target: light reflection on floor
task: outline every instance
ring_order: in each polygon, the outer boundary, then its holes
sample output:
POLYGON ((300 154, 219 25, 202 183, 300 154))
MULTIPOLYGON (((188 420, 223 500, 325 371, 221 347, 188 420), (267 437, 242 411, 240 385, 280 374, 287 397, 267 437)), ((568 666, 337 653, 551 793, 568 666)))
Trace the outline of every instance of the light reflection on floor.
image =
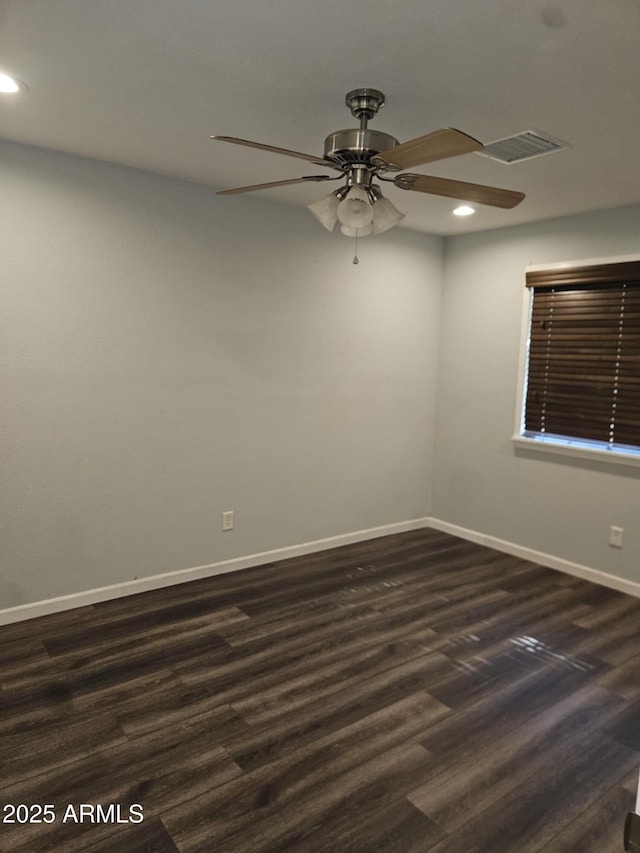
POLYGON ((595 669, 594 665, 585 660, 555 651, 547 644, 533 637, 527 636, 520 636, 515 638, 510 638, 508 642, 511 644, 516 654, 522 654, 535 657, 560 666, 566 668, 585 672, 595 669))

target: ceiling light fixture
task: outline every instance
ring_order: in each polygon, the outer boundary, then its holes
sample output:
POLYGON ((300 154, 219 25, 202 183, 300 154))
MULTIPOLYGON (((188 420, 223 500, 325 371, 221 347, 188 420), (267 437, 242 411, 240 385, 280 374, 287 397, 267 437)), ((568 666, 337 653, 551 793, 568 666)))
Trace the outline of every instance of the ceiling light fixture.
POLYGON ((4 73, 0 73, 0 93, 9 94, 13 94, 18 92, 25 86, 22 84, 14 78, 4 73))
POLYGON ((354 165, 347 174, 347 185, 336 190, 318 201, 308 205, 308 209, 328 231, 332 232, 338 222, 340 225, 340 232, 345 236, 354 237, 356 250, 353 260, 354 265, 358 263, 357 248, 357 239, 382 233, 398 225, 405 215, 401 212, 387 199, 383 197, 379 186, 372 184, 372 172, 362 166, 354 165))
POLYGON ((476 212, 474 208, 468 205, 461 205, 453 210, 453 214, 457 216, 468 216, 473 214, 476 212))
POLYGON ((388 199, 384 198, 378 186, 371 185, 366 189, 360 182, 351 186, 347 185, 331 193, 318 201, 307 206, 309 210, 328 231, 332 232, 339 221, 341 226, 340 230, 343 235, 360 237, 380 234, 398 225, 405 216, 388 199))

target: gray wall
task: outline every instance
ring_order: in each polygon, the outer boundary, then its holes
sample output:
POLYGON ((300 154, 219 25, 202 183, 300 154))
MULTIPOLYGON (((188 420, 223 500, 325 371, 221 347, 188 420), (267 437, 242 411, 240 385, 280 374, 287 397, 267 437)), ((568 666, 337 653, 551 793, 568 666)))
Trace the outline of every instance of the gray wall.
POLYGON ((640 207, 631 207, 566 218, 531 225, 449 239, 446 244, 445 283, 438 382, 435 470, 432 507, 435 518, 631 580, 640 582, 640 469, 516 451, 510 441, 514 427, 525 269, 526 265, 640 253, 640 207), (619 551, 608 546, 609 525, 624 527, 624 548, 619 551))
POLYGON ((0 608, 425 516, 429 513, 438 332, 441 305, 443 240, 401 230, 360 244, 360 266, 351 265, 352 241, 325 232, 308 212, 255 198, 218 199, 209 188, 119 167, 0 142, 1 227, 0 358, 2 454, 0 608), (222 534, 219 514, 235 509, 236 530, 222 534))
POLYGON ((352 242, 326 233, 307 212, 257 198, 217 199, 211 189, 138 171, 0 142, 1 227, 0 310, 1 471, 0 609, 430 515, 456 525, 640 582, 640 469, 516 451, 510 441, 513 430, 526 265, 640 252, 640 208, 619 209, 446 240, 401 230, 361 244, 361 264, 351 265, 352 242), (610 524, 626 528, 622 552, 607 545, 610 524), (236 530, 222 534, 220 512, 235 509, 236 530))

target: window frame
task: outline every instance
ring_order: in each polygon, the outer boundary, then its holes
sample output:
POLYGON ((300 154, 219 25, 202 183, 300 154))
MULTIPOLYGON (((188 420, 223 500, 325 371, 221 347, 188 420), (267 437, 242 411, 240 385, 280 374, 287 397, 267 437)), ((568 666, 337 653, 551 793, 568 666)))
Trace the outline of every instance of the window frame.
MULTIPOLYGON (((600 443, 576 438, 554 436, 524 435, 524 423, 529 361, 530 328, 534 294, 533 287, 524 287, 521 322, 520 351, 519 356, 514 430, 511 441, 516 448, 560 456, 588 459, 597 462, 605 462, 640 467, 640 446, 637 450, 624 450, 606 447, 600 443)), ((576 267, 596 266, 640 261, 640 254, 586 259, 540 264, 531 264, 526 267, 525 273, 567 270, 576 267)))

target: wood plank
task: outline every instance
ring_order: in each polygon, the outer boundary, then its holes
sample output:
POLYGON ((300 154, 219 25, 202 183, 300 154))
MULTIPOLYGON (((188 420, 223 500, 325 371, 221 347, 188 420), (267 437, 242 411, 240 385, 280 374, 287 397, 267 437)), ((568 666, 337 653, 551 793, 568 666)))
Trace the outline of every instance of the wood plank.
MULTIPOLYGON (((46 802, 54 804, 57 816, 63 816, 68 803, 118 803, 125 807, 134 802, 143 804, 145 815, 152 816, 191 798, 201 795, 241 775, 241 771, 218 741, 238 731, 245 726, 230 708, 222 708, 191 720, 189 725, 156 731, 149 735, 121 742, 85 755, 70 763, 49 765, 39 776, 25 779, 0 790, 1 802, 26 803, 46 802)), ((32 853, 39 853, 40 849, 67 849, 75 835, 86 836, 87 827, 64 824, 59 820, 54 825, 0 826, 0 844, 12 850, 25 846, 32 853)), ((113 831, 113 826, 102 826, 91 832, 92 843, 113 831)))
POLYGON ((516 731, 525 733, 547 709, 553 707, 594 681, 589 674, 574 672, 566 673, 546 666, 543 670, 531 671, 523 678, 506 683, 497 690, 486 694, 476 702, 453 713, 434 724, 420 741, 428 751, 445 759, 451 764, 461 762, 468 763, 474 754, 491 747, 498 739, 509 736, 511 732, 516 731))
POLYGON ((554 762, 565 763, 591 740, 593 730, 604 725, 619 708, 622 703, 619 698, 597 686, 589 685, 583 690, 571 693, 566 699, 549 707, 532 719, 526 729, 516 729, 501 735, 495 728, 493 741, 474 751, 473 765, 466 761, 451 766, 451 755, 444 755, 444 769, 418 789, 410 793, 409 800, 449 834, 510 793, 513 788, 546 768, 549 753, 554 756, 554 762))
MULTIPOLYGON (((92 841, 91 853, 140 853, 179 853, 178 849, 173 842, 159 819, 153 818, 142 825, 120 831, 108 836, 104 841, 96 843, 92 841)), ((72 845, 66 848, 66 853, 75 853, 75 849, 80 853, 81 847, 76 848, 72 845)))
POLYGON ((125 636, 131 645, 140 640, 159 636, 164 638, 175 630, 174 623, 179 623, 180 630, 198 631, 214 635, 224 626, 247 620, 248 616, 236 607, 227 608, 220 610, 210 599, 206 598, 177 605, 155 608, 151 610, 119 617, 114 619, 103 619, 98 622, 53 638, 46 638, 43 643, 49 655, 56 656, 83 647, 90 646, 95 650, 107 650, 121 645, 125 636))
MULTIPOLYGON (((321 737, 336 731, 416 693, 422 693, 429 682, 452 669, 452 664, 446 657, 436 653, 410 660, 402 665, 359 682, 327 697, 322 703, 308 702, 304 707, 295 709, 263 724, 252 726, 249 731, 226 741, 225 746, 236 762, 244 769, 252 769, 295 751, 321 737)), ((440 702, 429 697, 440 716, 450 710, 440 702)))
POLYGON ((607 672, 602 675, 598 680, 601 685, 606 688, 617 693, 627 699, 632 700, 640 699, 640 653, 626 661, 624 667, 613 667, 607 672))
MULTIPOLYGON (((76 825, 69 822, 62 828, 55 826, 48 831, 44 830, 36 835, 29 833, 31 837, 26 843, 14 842, 20 845, 10 849, 15 853, 60 853, 63 849, 65 853, 125 853, 180 853, 159 818, 144 819, 143 824, 116 828, 108 824, 99 825, 87 823, 83 825, 76 825)), ((122 815, 129 813, 123 810, 122 815)))
POLYGON ((432 848, 433 853, 449 853, 453 850, 473 850, 477 853, 494 853, 498 850, 512 850, 521 853, 538 853, 581 813, 594 807, 598 799, 608 788, 613 787, 637 765, 638 753, 605 738, 593 737, 583 742, 581 748, 563 756, 564 762, 547 761, 545 768, 519 785, 513 787, 495 803, 448 835, 445 841, 439 843, 432 848))
POLYGON ((76 692, 56 671, 49 682, 30 684, 6 691, 0 703, 0 735, 16 734, 59 725, 67 727, 76 722, 86 721, 94 717, 102 717, 107 706, 113 717, 134 710, 138 711, 154 703, 168 691, 183 690, 183 686, 169 670, 159 672, 104 686, 84 693, 76 692))
POLYGON ((341 809, 337 815, 331 815, 315 822, 312 829, 306 828, 279 844, 269 846, 270 853, 286 853, 291 850, 301 853, 334 853, 339 850, 343 853, 418 853, 424 853, 445 836, 442 830, 403 797, 384 807, 353 809, 343 814, 341 809))
POLYGON ((71 629, 75 628, 80 624, 90 624, 96 619, 96 612, 93 605, 90 605, 17 622, 0 626, 0 634, 4 643, 13 640, 31 640, 35 637, 41 639, 46 636, 62 634, 71 629))
POLYGON ((329 821, 344 802, 350 810, 366 804, 382 807, 396 799, 402 792, 410 789, 414 781, 422 776, 431 761, 429 755, 418 745, 406 743, 381 753, 368 761, 327 781, 314 781, 313 795, 295 801, 277 785, 270 784, 245 791, 246 799, 237 796, 212 804, 209 797, 192 801, 168 813, 163 820, 181 853, 195 853, 204 849, 207 845, 221 847, 228 853, 259 853, 276 844, 287 844, 298 836, 303 828, 313 827, 321 814, 329 821))
POLYGON ((272 687, 261 691, 259 695, 253 695, 234 701, 233 708, 254 727, 310 704, 325 703, 333 694, 343 693, 345 683, 356 684, 389 671, 395 671, 406 662, 418 658, 423 658, 430 653, 418 644, 405 641, 381 646, 374 645, 360 652, 356 660, 343 655, 327 666, 320 667, 316 665, 297 678, 293 677, 279 682, 272 687))
MULTIPOLYGON (((594 802, 591 808, 585 810, 563 830, 545 844, 545 853, 610 853, 622 853, 622 828, 626 813, 635 809, 635 797, 621 784, 611 788, 594 802)), ((634 782, 638 775, 634 773, 634 782)))
POLYGON ((99 718, 78 722, 68 726, 53 725, 43 730, 39 729, 34 732, 26 731, 15 734, 3 735, 2 740, 2 756, 0 760, 0 784, 4 786, 14 781, 38 774, 49 768, 74 761, 95 751, 122 743, 126 740, 125 734, 114 719, 105 714, 99 718))

